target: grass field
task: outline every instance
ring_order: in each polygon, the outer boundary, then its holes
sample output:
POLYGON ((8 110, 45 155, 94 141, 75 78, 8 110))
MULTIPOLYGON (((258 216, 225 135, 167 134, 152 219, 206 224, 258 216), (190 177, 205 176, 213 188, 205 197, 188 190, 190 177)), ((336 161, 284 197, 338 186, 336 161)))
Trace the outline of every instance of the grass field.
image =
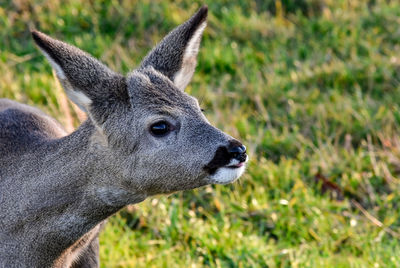
MULTIPOLYGON (((209 7, 209 21, 202 43, 197 71, 188 91, 200 100, 207 116, 213 124, 241 140, 247 145, 251 161, 246 174, 235 185, 213 186, 166 196, 157 196, 127 208, 111 218, 101 237, 101 267, 400 267, 400 128, 400 1, 378 0, 256 0, 252 1, 204 0, 209 7)), ((37 106, 54 116, 70 130, 79 124, 79 113, 67 102, 52 73, 50 66, 30 39, 29 27, 33 27, 77 46, 97 57, 114 69, 126 73, 135 67, 154 44, 170 30, 190 16, 203 2, 185 0, 173 1, 116 1, 56 0, 52 1, 0 0, 0 96, 37 106)))

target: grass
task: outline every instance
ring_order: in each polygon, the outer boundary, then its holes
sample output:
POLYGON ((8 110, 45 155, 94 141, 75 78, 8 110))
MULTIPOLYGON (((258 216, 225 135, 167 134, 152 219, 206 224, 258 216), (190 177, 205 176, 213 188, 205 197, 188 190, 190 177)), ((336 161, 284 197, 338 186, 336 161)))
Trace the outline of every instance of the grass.
MULTIPOLYGON (((400 140, 398 136, 400 119, 400 2, 392 0, 328 0, 206 1, 210 10, 209 23, 204 36, 197 70, 188 92, 200 99, 208 117, 213 124, 243 141, 248 147, 251 160, 247 172, 239 182, 229 186, 209 186, 197 190, 150 198, 142 203, 130 206, 111 218, 101 237, 101 267, 400 267, 400 233, 400 140)), ((94 1, 72 0, 39 1, 5 0, 0 5, 0 95, 39 107, 57 118, 71 129, 79 124, 78 112, 67 103, 52 74, 50 66, 33 44, 28 29, 34 27, 88 51, 116 70, 126 73, 137 65, 150 48, 175 26, 190 16, 202 3, 185 0, 175 1, 94 1)))

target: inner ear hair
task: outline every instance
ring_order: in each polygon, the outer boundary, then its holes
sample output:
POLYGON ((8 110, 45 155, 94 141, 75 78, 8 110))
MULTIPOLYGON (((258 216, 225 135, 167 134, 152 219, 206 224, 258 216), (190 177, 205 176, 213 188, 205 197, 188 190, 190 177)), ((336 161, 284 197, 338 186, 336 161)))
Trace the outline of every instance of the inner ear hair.
POLYGON ((197 63, 197 57, 199 50, 200 43, 202 35, 207 24, 205 20, 195 32, 186 47, 182 58, 182 62, 180 70, 175 74, 173 81, 174 83, 179 89, 184 90, 191 80, 195 70, 197 63))
POLYGON ((175 84, 175 86, 182 90, 187 86, 191 79, 197 63, 197 56, 199 49, 200 42, 202 34, 206 26, 206 22, 208 10, 207 6, 203 6, 188 20, 174 29, 150 52, 142 62, 141 69, 151 65, 152 67, 166 76, 175 84))
POLYGON ((87 53, 73 46, 50 37, 45 34, 32 29, 32 36, 37 45, 54 69, 59 80, 70 100, 74 102, 78 107, 89 115, 92 119, 99 120, 96 123, 102 124, 98 115, 101 115, 102 119, 107 118, 107 113, 112 112, 108 108, 110 103, 123 103, 130 106, 125 77, 111 70, 102 63, 87 53), (94 113, 92 107, 101 107, 94 113))

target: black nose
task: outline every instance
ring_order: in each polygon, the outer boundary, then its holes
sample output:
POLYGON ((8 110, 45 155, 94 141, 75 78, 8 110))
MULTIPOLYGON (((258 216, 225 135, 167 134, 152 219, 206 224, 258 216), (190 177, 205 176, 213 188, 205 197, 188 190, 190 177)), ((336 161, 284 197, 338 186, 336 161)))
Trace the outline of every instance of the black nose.
POLYGON ((242 162, 246 161, 247 156, 246 153, 246 147, 242 144, 239 142, 235 140, 231 140, 233 141, 230 141, 227 149, 229 154, 231 158, 237 159, 238 161, 242 162))

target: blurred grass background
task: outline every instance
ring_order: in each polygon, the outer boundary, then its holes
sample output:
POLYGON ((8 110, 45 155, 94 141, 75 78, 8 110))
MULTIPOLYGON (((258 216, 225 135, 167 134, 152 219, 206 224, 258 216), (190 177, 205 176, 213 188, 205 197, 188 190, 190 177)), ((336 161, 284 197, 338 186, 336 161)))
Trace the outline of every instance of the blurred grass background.
POLYGON ((247 145, 251 160, 246 175, 236 184, 225 186, 210 186, 196 190, 151 198, 140 204, 130 206, 111 218, 101 237, 101 267, 400 267, 400 138, 400 2, 387 0, 259 0, 152 1, 118 0, 94 1, 76 0, 60 1, 0 0, 0 96, 37 106, 58 119, 71 131, 82 120, 82 115, 68 102, 52 74, 50 66, 34 45, 30 37, 29 28, 35 28, 79 47, 95 56, 115 70, 125 73, 137 66, 149 49, 169 31, 189 17, 204 3, 209 5, 209 21, 202 43, 198 68, 188 91, 199 99, 210 121, 223 130, 240 139, 247 145))

